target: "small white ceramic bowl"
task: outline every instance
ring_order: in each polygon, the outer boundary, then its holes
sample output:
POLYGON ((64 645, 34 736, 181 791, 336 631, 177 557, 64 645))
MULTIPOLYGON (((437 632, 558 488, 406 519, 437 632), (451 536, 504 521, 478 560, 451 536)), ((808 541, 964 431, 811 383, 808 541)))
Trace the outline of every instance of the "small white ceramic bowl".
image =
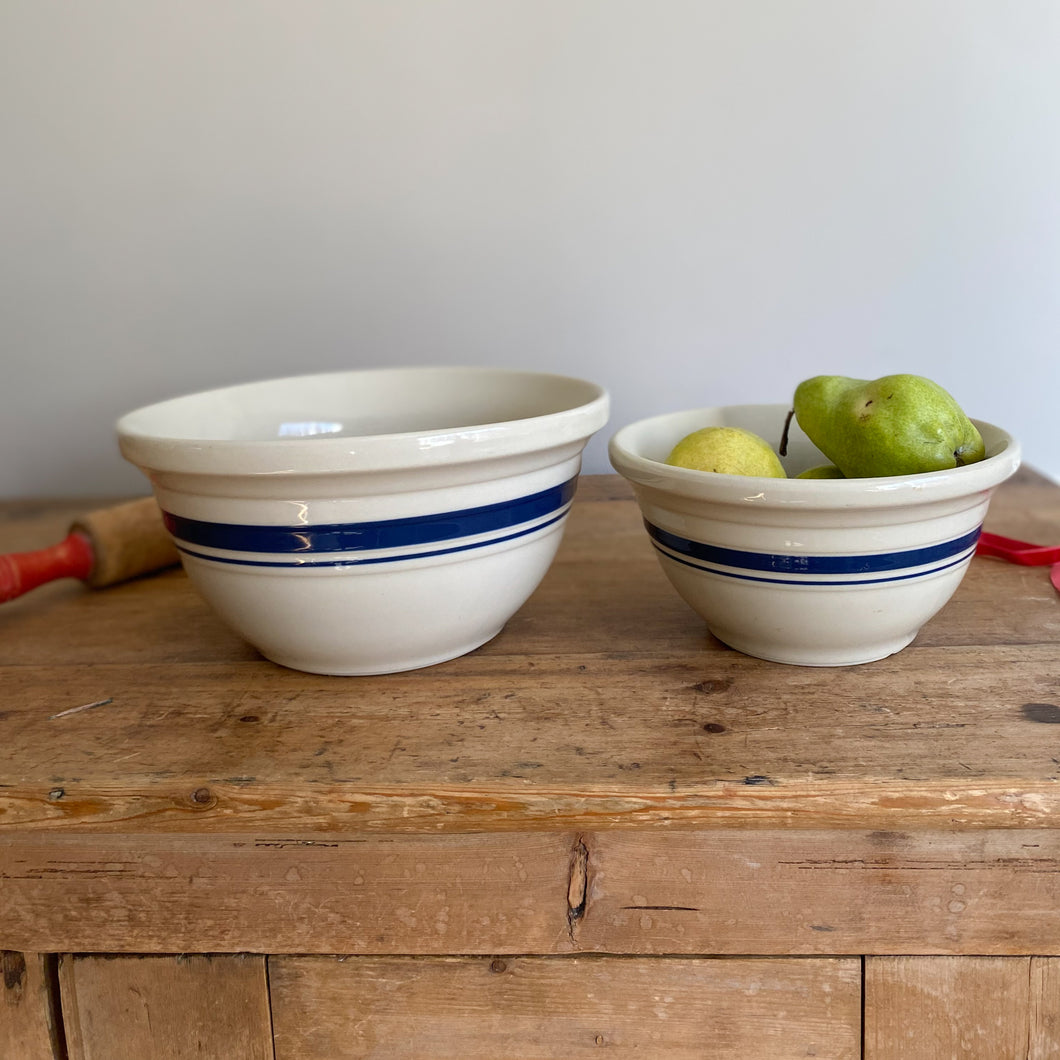
POLYGON ((988 457, 972 465, 914 476, 839 480, 795 479, 797 473, 827 461, 792 420, 785 466, 789 479, 721 475, 668 466, 664 461, 675 443, 689 432, 708 425, 731 425, 750 429, 778 448, 788 407, 781 405, 749 405, 696 409, 657 416, 622 427, 610 440, 609 453, 614 468, 632 483, 650 539, 673 586, 719 640, 746 654, 777 662, 819 666, 859 664, 883 658, 904 648, 951 597, 967 569, 993 490, 1019 468, 1019 444, 1000 428, 978 421, 988 457))
POLYGON ((422 667, 460 656, 494 637, 539 584, 555 556, 576 483, 584 444, 608 419, 608 395, 595 383, 551 374, 477 367, 425 367, 353 371, 263 381, 185 396, 129 412, 116 425, 121 452, 147 475, 192 582, 223 620, 267 657, 290 668, 326 674, 380 674, 422 667))

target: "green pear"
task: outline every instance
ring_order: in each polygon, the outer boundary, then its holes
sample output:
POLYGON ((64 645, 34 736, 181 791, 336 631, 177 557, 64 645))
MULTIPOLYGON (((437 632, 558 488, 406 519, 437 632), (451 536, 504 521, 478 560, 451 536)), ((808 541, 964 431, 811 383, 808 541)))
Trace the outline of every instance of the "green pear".
POLYGON ((949 469, 982 460, 985 454, 982 437, 953 397, 942 387, 925 377, 909 374, 893 374, 869 381, 840 376, 817 376, 799 383, 794 395, 794 414, 801 428, 822 453, 849 478, 906 475, 949 469))
POLYGON ((745 429, 726 426, 710 426, 693 432, 680 440, 674 447, 666 460, 667 464, 703 471, 727 474, 779 478, 786 478, 786 473, 775 451, 763 438, 745 429))
POLYGON ((846 478, 836 465, 828 464, 812 467, 800 473, 795 477, 801 479, 841 479, 846 478))

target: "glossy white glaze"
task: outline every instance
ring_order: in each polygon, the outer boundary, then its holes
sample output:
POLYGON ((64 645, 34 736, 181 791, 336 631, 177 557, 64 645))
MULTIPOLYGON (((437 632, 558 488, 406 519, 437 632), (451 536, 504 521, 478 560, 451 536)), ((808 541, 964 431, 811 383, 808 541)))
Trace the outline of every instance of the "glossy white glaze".
POLYGON ((427 666, 464 653, 492 638, 538 586, 558 548, 585 442, 608 421, 606 391, 590 382, 542 373, 459 367, 371 370, 273 380, 182 397, 131 412, 117 423, 121 452, 148 475, 193 583, 223 619, 273 661, 298 669, 329 674, 377 674, 427 666))

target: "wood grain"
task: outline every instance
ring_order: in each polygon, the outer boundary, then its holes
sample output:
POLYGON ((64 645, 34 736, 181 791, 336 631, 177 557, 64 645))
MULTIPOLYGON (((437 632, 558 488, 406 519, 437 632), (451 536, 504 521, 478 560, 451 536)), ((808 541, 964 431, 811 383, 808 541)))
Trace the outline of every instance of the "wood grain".
POLYGON ((563 833, 504 834, 480 836, 232 839, 212 836, 68 836, 59 841, 10 838, 0 852, 0 936, 23 949, 101 952, 416 953, 550 952, 571 950, 568 896, 578 842, 563 833))
POLYGON ((662 657, 570 655, 477 658, 415 678, 322 679, 292 673, 266 663, 6 668, 0 732, 7 774, 0 790, 0 829, 145 832, 346 831, 416 832, 663 825, 765 827, 1053 827, 1060 823, 1060 755, 1052 720, 1060 716, 1058 647, 1038 645, 992 649, 988 667, 980 648, 918 649, 903 659, 833 672, 770 667, 735 653, 662 657))
POLYGON ((783 830, 539 832, 425 836, 231 839, 221 836, 80 836, 8 839, 0 875, 0 922, 9 945, 25 949, 129 952, 410 953, 804 954, 951 954, 1060 955, 1060 905, 1056 900, 1060 863, 1060 833, 1053 829, 962 832, 868 832, 783 830))
POLYGON ((852 958, 799 961, 671 959, 606 961, 588 958, 372 959, 271 958, 270 975, 277 1060, 340 1060, 375 1057, 398 1060, 494 1060, 498 1057, 568 1060, 598 1056, 728 1060, 775 1060, 798 1057, 854 1058, 860 1054, 860 962, 852 958))
POLYGON ((1056 1056, 1059 1047, 1054 1031, 1034 1015, 1047 1007, 1055 1010, 1058 1000, 1051 961, 1045 966, 1050 974, 1042 975, 1043 964, 1029 959, 998 958, 970 956, 957 958, 917 957, 876 957, 865 961, 865 1060, 985 1060, 1024 1060, 1056 1056))
POLYGON ((1041 957, 1030 958, 1030 1020, 1028 1060, 1056 1060, 1060 1055, 1060 959, 1041 957))
POLYGON ((603 832, 582 837, 587 849, 587 893, 584 914, 574 927, 573 939, 578 950, 613 953, 826 954, 1060 954, 1060 905, 1056 900, 1060 870, 1060 834, 1051 830, 918 833, 777 831, 773 832, 603 832))
POLYGON ((59 966, 70 1060, 273 1060, 268 993, 264 957, 213 956, 118 958, 66 955, 59 966))
POLYGON ((66 1060, 57 1014, 58 1001, 54 978, 54 958, 46 954, 0 950, 0 1056, 6 1060, 66 1060))

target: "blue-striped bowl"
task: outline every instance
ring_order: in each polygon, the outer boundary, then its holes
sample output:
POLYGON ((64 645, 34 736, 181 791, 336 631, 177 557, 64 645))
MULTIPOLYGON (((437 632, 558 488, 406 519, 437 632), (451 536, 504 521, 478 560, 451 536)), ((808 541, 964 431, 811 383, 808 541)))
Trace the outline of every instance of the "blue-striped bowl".
POLYGON ((697 409, 652 417, 621 428, 609 441, 610 462, 634 487, 649 539, 670 582, 719 640, 749 655, 778 662, 822 666, 859 664, 882 658, 904 648, 953 595, 970 562, 991 495, 1019 467, 1019 444, 1002 429, 976 420, 988 450, 985 460, 964 467, 906 477, 859 479, 796 479, 801 470, 828 462, 792 421, 786 458, 787 479, 719 475, 666 465, 665 459, 678 439, 707 425, 731 425, 750 429, 778 447, 789 407, 781 405, 746 405, 697 409))
POLYGON ((500 369, 457 367, 365 370, 271 380, 181 397, 131 412, 117 423, 121 451, 147 475, 191 580, 224 621, 269 658, 291 668, 329 674, 380 674, 426 666, 460 656, 494 637, 536 588, 553 560, 573 496, 585 443, 608 419, 608 397, 597 384, 562 376, 500 369))

